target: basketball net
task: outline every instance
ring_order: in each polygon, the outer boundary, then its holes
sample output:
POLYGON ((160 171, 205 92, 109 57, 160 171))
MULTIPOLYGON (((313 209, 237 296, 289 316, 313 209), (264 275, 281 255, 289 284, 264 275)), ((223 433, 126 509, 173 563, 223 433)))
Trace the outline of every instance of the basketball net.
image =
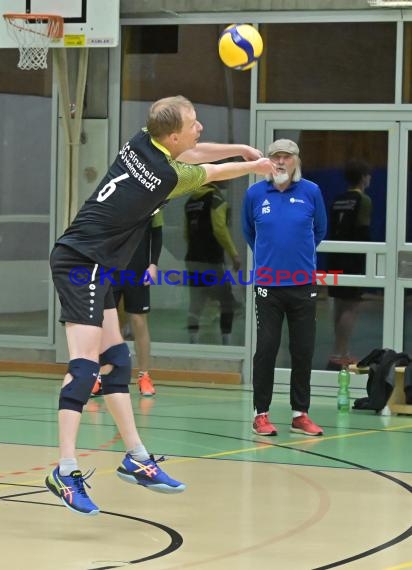
POLYGON ((15 40, 19 50, 20 58, 18 63, 18 67, 23 70, 35 70, 47 68, 47 58, 48 50, 53 41, 63 36, 63 30, 64 20, 61 16, 46 14, 3 14, 9 35, 15 40))

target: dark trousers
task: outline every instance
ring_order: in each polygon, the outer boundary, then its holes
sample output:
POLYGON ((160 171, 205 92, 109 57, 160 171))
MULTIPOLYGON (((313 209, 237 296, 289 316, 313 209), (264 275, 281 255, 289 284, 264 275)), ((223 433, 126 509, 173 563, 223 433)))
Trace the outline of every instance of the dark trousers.
POLYGON ((255 305, 257 324, 257 331, 256 350, 253 361, 253 404, 257 413, 268 412, 272 400, 275 364, 281 340, 282 327, 285 315, 288 323, 289 335, 289 350, 291 358, 290 397, 291 408, 296 411, 307 412, 310 405, 310 377, 315 343, 316 325, 316 308, 317 290, 316 285, 310 285, 275 287, 255 287, 255 305))

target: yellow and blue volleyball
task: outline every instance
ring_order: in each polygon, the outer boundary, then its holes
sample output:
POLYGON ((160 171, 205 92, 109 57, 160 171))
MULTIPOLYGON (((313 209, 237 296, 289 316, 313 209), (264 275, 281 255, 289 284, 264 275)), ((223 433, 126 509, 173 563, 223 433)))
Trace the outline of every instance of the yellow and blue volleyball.
POLYGON ((229 67, 236 70, 248 70, 255 66, 263 51, 263 41, 259 32, 254 26, 247 24, 231 24, 221 33, 218 46, 219 50, 219 55, 224 64, 229 67))

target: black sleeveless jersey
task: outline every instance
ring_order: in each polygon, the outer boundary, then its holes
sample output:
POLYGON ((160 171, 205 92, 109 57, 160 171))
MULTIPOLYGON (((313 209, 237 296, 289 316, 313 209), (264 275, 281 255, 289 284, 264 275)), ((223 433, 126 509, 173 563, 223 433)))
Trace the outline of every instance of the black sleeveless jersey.
POLYGON ((110 268, 125 269, 140 241, 151 218, 169 199, 183 195, 205 184, 206 173, 203 167, 179 162, 172 159, 167 149, 152 139, 145 128, 123 146, 107 173, 94 192, 81 208, 72 223, 56 243, 67 245, 90 259, 110 268))

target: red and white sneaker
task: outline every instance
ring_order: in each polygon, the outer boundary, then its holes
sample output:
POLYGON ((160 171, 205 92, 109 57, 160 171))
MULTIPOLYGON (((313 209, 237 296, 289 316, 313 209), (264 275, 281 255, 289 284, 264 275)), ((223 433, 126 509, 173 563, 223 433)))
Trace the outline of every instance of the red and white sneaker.
POLYGON ((291 426, 290 431, 295 433, 299 433, 310 436, 320 436, 324 434, 322 428, 317 425, 308 417, 307 413, 303 413, 299 417, 293 418, 291 426))
POLYGON ((149 374, 145 373, 137 379, 137 382, 141 396, 150 397, 155 395, 156 391, 151 378, 149 374))
POLYGON ((259 414, 255 416, 252 428, 253 432, 259 435, 270 436, 277 436, 277 430, 275 426, 270 422, 268 413, 262 413, 264 414, 259 414))

